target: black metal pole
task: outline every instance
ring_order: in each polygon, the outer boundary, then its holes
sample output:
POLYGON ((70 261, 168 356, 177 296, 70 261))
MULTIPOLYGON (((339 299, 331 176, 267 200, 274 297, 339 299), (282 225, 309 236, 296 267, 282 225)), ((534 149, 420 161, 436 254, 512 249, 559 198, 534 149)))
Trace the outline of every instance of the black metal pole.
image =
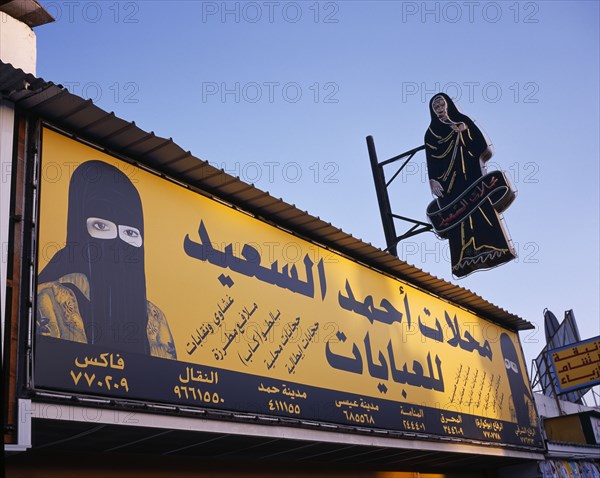
POLYGON ((373 176, 381 217, 388 251, 397 257, 397 236, 392 216, 390 203, 383 171, 378 162, 373 137, 368 135, 366 138, 373 176))

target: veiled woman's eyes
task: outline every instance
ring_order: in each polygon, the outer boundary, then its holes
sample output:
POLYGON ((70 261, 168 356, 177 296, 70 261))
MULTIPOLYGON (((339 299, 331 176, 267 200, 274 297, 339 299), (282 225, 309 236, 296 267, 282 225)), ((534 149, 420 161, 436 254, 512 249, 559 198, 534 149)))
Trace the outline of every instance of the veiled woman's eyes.
POLYGON ((109 227, 105 222, 99 221, 94 221, 91 226, 100 231, 106 231, 110 228, 109 227))
POLYGON ((117 237, 118 233, 117 225, 113 222, 105 219, 94 217, 89 217, 86 221, 87 231, 90 236, 99 239, 113 239, 117 237))
POLYGON ((122 231, 125 235, 132 238, 136 238, 140 236, 139 231, 135 230, 137 229, 131 229, 129 228, 122 231))
POLYGON ((143 243, 143 240, 139 229, 135 227, 126 225, 118 225, 113 222, 106 219, 94 217, 89 217, 86 221, 87 231, 90 236, 99 239, 114 239, 118 237, 127 244, 134 247, 141 247, 143 243))
POLYGON ((119 232, 119 236, 121 240, 134 247, 141 247, 143 242, 140 230, 132 226, 123 225, 119 225, 118 228, 119 232))

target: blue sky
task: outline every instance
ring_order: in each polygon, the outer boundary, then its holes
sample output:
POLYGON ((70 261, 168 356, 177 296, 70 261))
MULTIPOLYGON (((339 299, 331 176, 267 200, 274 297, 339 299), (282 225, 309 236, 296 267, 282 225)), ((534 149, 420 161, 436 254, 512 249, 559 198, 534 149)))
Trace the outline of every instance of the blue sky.
MULTIPOLYGON (((600 334, 599 305, 599 179, 600 3, 593 1, 485 2, 313 1, 234 2, 118 1, 41 2, 58 21, 35 29, 38 39, 38 76, 66 86, 74 93, 94 100, 100 106, 176 142, 198 156, 376 246, 385 247, 364 137, 373 134, 380 161, 420 145, 429 122, 428 101, 435 92, 444 91, 456 99, 462 111, 477 121, 494 145, 493 165, 506 171, 518 191, 516 202, 505 212, 505 221, 519 255, 518 260, 488 272, 479 272, 459 281, 451 278, 448 245, 425 233, 399 244, 400 257, 432 274, 458 284, 535 324, 536 330, 520 334, 528 364, 544 346, 542 309, 548 307, 562 320, 564 310, 574 309, 583 339, 600 334)), ((394 212, 422 220, 431 196, 426 179, 425 158, 421 152, 390 188, 394 212)))

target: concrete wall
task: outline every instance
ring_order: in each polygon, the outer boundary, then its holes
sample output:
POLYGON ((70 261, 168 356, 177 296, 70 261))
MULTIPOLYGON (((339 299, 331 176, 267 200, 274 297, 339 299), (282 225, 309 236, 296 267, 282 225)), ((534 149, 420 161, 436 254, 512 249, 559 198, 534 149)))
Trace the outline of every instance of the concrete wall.
POLYGON ((19 68, 28 73, 36 75, 36 36, 33 30, 25 24, 15 19, 3 12, 0 12, 0 58, 3 62, 12 64, 15 68, 19 68))

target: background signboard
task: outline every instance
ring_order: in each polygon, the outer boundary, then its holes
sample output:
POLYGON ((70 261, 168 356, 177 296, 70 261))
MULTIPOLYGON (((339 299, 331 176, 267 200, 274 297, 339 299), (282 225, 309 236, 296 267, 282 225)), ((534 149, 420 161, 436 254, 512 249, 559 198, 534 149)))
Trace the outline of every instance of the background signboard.
POLYGON ((355 426, 532 447, 542 447, 535 407, 517 334, 447 302, 230 207, 45 128, 42 149, 34 382, 35 388, 124 399, 256 413, 355 426))
POLYGON ((557 392, 562 393, 590 387, 600 383, 600 336, 582 341, 549 351, 550 362, 557 379, 557 392))
POLYGON ((557 318, 550 310, 544 309, 544 324, 546 339, 547 343, 534 361, 537 373, 534 377, 534 384, 538 381, 543 393, 548 396, 555 397, 560 393, 561 399, 575 403, 582 403, 582 397, 591 389, 588 387, 562 392, 559 384, 555 368, 551 366, 550 350, 559 349, 563 347, 572 346, 581 340, 573 309, 564 312, 564 320, 559 324, 557 318))

